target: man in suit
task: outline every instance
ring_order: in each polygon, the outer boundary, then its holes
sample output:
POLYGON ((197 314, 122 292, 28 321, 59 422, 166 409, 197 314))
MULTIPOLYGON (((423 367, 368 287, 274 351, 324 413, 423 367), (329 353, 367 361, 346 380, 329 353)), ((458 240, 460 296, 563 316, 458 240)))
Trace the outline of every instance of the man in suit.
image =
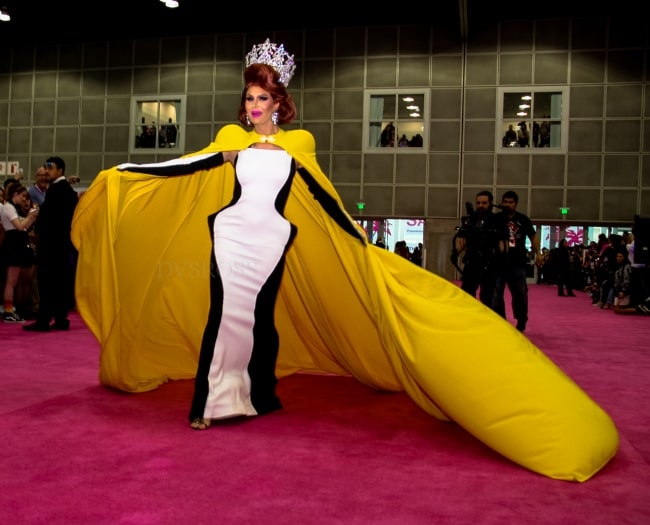
POLYGON ((36 321, 22 327, 26 331, 47 332, 51 330, 69 330, 70 325, 68 314, 73 304, 74 268, 75 250, 70 237, 72 219, 78 200, 78 195, 65 177, 65 162, 59 157, 54 156, 48 158, 44 165, 49 183, 45 198, 40 208, 39 216, 35 224, 35 232, 38 238, 38 247, 36 260, 38 271, 38 287, 40 298, 40 304, 36 321))

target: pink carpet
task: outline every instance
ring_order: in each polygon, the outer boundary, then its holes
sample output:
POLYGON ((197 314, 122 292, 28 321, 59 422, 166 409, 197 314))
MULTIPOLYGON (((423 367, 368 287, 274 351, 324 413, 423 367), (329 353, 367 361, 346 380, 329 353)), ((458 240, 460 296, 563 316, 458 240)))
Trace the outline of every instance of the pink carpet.
POLYGON ((529 472, 496 454, 454 424, 440 422, 423 413, 405 395, 372 391, 350 378, 299 374, 283 379, 278 387, 285 409, 263 417, 222 424, 203 433, 190 430, 186 418, 192 391, 191 380, 170 382, 154 392, 133 395, 112 391, 97 384, 98 345, 78 316, 73 316, 71 332, 38 334, 22 332, 20 326, 0 324, 1 451, 0 524, 96 525, 226 524, 563 524, 646 524, 650 515, 650 317, 620 315, 594 308, 585 293, 575 298, 557 298, 555 287, 532 285, 528 336, 614 418, 622 438, 619 453, 598 475, 583 484, 552 480, 529 472))

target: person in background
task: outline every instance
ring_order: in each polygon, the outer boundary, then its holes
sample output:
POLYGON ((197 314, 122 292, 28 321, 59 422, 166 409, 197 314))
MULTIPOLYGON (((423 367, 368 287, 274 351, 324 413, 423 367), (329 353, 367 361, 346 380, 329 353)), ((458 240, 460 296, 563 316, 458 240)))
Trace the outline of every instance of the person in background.
POLYGON ((614 283, 614 275, 617 268, 616 255, 619 248, 624 247, 622 236, 617 234, 610 234, 603 245, 600 254, 596 270, 597 300, 593 305, 602 308, 606 308, 609 295, 614 283))
POLYGON ((74 280, 74 261, 75 250, 70 237, 72 220, 78 200, 78 195, 65 177, 65 163, 62 158, 55 156, 48 158, 44 165, 49 185, 35 225, 35 230, 38 240, 37 258, 38 274, 38 284, 40 303, 36 319, 33 323, 23 326, 24 331, 47 332, 51 329, 62 330, 69 330, 70 324, 68 316, 72 303, 74 280))
MULTIPOLYGON (((9 186, 7 200, 0 211, 0 221, 5 232, 5 236, 0 251, 0 259, 7 272, 3 295, 4 310, 3 317, 5 323, 24 323, 24 320, 15 309, 15 304, 21 301, 16 295, 16 293, 23 270, 31 270, 34 260, 34 253, 30 245, 28 230, 32 228, 40 211, 35 207, 24 213, 27 206, 26 201, 29 195, 25 186, 18 182, 9 186)), ((31 276, 27 277, 31 282, 31 276)))
POLYGON ((47 174, 44 166, 39 166, 35 173, 35 181, 28 189, 30 195, 33 203, 38 206, 42 205, 49 183, 47 178, 47 174))
MULTIPOLYGON (((36 207, 40 207, 43 203, 49 183, 46 170, 44 166, 39 166, 35 172, 35 181, 28 189, 33 203, 36 207)), ((29 316, 33 319, 35 313, 38 309, 40 304, 40 299, 38 289, 38 267, 34 263, 32 274, 31 299, 31 306, 29 316)), ((29 236, 36 252, 37 246, 38 239, 32 228, 29 236)))
POLYGON ((505 133, 503 140, 503 147, 514 147, 517 143, 518 138, 517 133, 512 124, 510 124, 507 131, 505 133))
POLYGON ((517 132, 518 140, 517 138, 519 147, 530 147, 530 134, 528 129, 526 123, 522 121, 519 123, 519 127, 517 132))
POLYGON ((616 251, 615 257, 616 265, 616 269, 614 273, 613 285, 608 295, 604 308, 609 309, 613 309, 619 311, 625 307, 629 307, 630 305, 632 270, 628 257, 628 253, 626 247, 619 247, 616 251))
POLYGON ((636 242, 635 238, 636 226, 633 226, 632 231, 630 232, 626 246, 631 267, 631 305, 635 306, 643 304, 650 295, 650 284, 648 272, 648 265, 642 262, 642 257, 635 258, 635 252, 636 242))
POLYGON ((528 255, 526 245, 526 239, 530 240, 537 264, 541 263, 541 255, 539 238, 532 222, 528 216, 516 210, 518 203, 518 194, 513 191, 506 191, 503 195, 501 201, 502 212, 497 214, 498 220, 507 233, 507 256, 496 280, 495 291, 493 298, 493 309, 503 317, 506 318, 504 294, 506 285, 511 293, 513 314, 517 322, 516 328, 521 332, 525 331, 528 319, 528 297, 527 274, 528 255))
POLYGON ((557 278, 558 296, 565 296, 574 297, 572 279, 572 255, 571 250, 566 239, 562 239, 559 244, 557 251, 557 278), (566 296, 564 291, 566 288, 566 296))
POLYGON ((543 247, 541 251, 542 255, 536 263, 537 269, 537 280, 536 284, 544 284, 548 282, 547 270, 548 270, 547 266, 549 258, 549 251, 547 247, 543 247))
POLYGON ((405 240, 400 240, 395 243, 394 252, 395 253, 403 257, 408 260, 412 259, 411 258, 411 252, 405 240))
MULTIPOLYGON (((6 281, 6 267, 0 259, 0 289, 4 289, 4 284, 6 281)), ((4 186, 0 186, 0 214, 2 209, 2 206, 5 202, 5 193, 4 186)), ((4 240, 5 231, 1 223, 0 224, 0 250, 4 240)), ((0 313, 4 314, 4 308, 2 304, 0 304, 0 313)))
POLYGON ((412 262, 418 266, 422 266, 423 260, 422 261, 423 253, 423 243, 418 243, 418 245, 414 248, 412 253, 411 256, 411 262, 412 262))
POLYGON ((480 301, 487 306, 492 308, 498 268, 502 261, 505 249, 505 231, 499 224, 493 211, 493 193, 487 190, 476 193, 474 211, 468 218, 469 224, 460 229, 455 241, 456 254, 463 256, 463 265, 461 281, 461 288, 475 298, 478 290, 480 301))

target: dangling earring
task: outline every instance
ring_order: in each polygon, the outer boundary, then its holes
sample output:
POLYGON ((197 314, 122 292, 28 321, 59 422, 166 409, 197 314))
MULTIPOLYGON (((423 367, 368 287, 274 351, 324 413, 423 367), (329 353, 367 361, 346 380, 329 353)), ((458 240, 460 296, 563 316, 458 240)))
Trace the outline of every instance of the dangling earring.
POLYGON ((271 119, 273 124, 276 125, 278 124, 278 113, 277 111, 273 111, 271 119))
POLYGON ((248 114, 246 114, 245 119, 247 126, 252 126, 252 124, 249 118, 248 114))

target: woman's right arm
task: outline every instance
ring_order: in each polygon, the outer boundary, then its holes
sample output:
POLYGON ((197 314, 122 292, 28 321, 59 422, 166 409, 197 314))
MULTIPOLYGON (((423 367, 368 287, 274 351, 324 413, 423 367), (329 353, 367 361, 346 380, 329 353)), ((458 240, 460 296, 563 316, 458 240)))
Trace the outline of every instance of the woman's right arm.
POLYGON ((24 231, 28 231, 34 224, 38 215, 38 208, 32 208, 29 213, 27 217, 21 217, 16 212, 15 216, 8 215, 9 220, 17 230, 24 231))
POLYGON ((134 173, 141 173, 150 175, 170 177, 185 175, 190 175, 203 170, 208 170, 220 166, 226 161, 233 162, 236 152, 230 151, 197 155, 190 157, 182 157, 158 163, 142 164, 137 164, 127 163, 117 166, 118 171, 128 171, 134 173))

